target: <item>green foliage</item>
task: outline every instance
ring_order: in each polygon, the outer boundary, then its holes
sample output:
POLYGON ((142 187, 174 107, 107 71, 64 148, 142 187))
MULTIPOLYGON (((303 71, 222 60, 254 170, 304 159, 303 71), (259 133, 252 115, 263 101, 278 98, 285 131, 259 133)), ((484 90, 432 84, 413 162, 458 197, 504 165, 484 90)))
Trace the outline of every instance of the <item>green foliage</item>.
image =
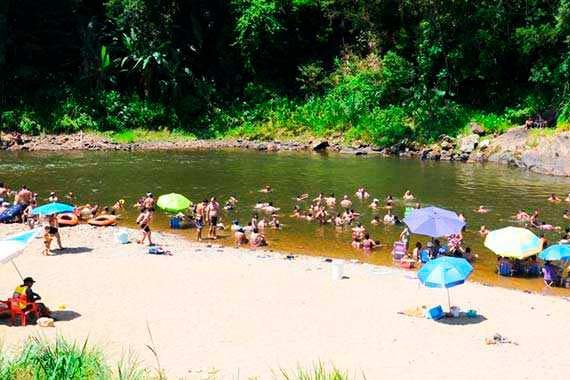
POLYGON ((42 126, 36 113, 32 111, 22 110, 11 110, 2 112, 1 117, 1 124, 3 130, 12 131, 19 131, 23 133, 30 134, 39 134, 42 130, 42 126))
POLYGON ((329 369, 325 367, 321 362, 311 368, 313 369, 308 369, 300 367, 295 371, 288 371, 284 369, 281 369, 280 374, 282 380, 349 380, 350 378, 347 372, 339 370, 335 368, 329 369))
POLYGON ((406 114, 406 110, 400 107, 392 106, 386 109, 376 109, 362 118, 357 126, 349 134, 349 138, 361 140, 381 146, 388 146, 413 135, 413 124, 406 114))
POLYGON ((483 126, 487 133, 503 133, 513 126, 509 121, 508 117, 501 116, 491 113, 487 114, 483 113, 475 113, 470 117, 470 122, 475 122, 483 126))

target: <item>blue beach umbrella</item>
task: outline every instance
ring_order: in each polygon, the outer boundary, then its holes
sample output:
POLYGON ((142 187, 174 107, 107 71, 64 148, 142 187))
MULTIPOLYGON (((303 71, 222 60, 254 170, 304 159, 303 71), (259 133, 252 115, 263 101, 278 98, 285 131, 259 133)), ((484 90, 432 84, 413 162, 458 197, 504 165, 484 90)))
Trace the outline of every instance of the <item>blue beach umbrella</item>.
POLYGON ((446 257, 444 256, 430 261, 426 264, 418 271, 417 276, 421 283, 430 288, 447 288, 448 302, 451 309, 451 306, 449 292, 449 288, 465 283, 465 281, 473 271, 473 268, 469 262, 462 258, 446 257))
POLYGON ((23 253, 23 251, 31 242, 35 237, 41 234, 41 227, 33 230, 28 231, 14 235, 8 237, 0 240, 0 263, 4 264, 10 261, 22 279, 22 275, 12 259, 23 253))
POLYGON ((434 238, 460 233, 465 224, 455 212, 435 207, 425 207, 427 208, 416 209, 408 216, 403 219, 403 221, 409 228, 412 233, 423 235, 434 238))
POLYGON ((73 205, 66 204, 62 203, 55 202, 53 203, 49 203, 32 209, 32 215, 49 215, 62 213, 73 212, 75 208, 73 205))
POLYGON ((540 253, 539 253, 538 257, 543 260, 548 261, 559 261, 566 260, 570 259, 570 245, 562 244, 555 244, 557 245, 552 245, 547 248, 540 253))

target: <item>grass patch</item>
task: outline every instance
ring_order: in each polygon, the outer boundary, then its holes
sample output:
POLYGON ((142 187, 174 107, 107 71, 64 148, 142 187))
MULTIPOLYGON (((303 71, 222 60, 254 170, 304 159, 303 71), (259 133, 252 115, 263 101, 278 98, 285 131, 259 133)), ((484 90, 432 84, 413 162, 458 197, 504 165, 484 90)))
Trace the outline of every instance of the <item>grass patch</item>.
MULTIPOLYGON (((284 369, 280 369, 280 376, 275 376, 278 378, 284 380, 351 380, 347 372, 339 370, 334 367, 330 368, 325 367, 322 363, 319 363, 312 368, 313 369, 308 369, 300 367, 294 371, 288 371, 284 369)), ((366 380, 364 374, 361 379, 366 380)))
POLYGON ((124 144, 129 143, 136 143, 157 142, 166 141, 170 142, 189 141, 197 140, 194 134, 188 132, 175 130, 171 131, 166 129, 160 130, 130 129, 118 132, 108 132, 103 135, 115 142, 124 144))

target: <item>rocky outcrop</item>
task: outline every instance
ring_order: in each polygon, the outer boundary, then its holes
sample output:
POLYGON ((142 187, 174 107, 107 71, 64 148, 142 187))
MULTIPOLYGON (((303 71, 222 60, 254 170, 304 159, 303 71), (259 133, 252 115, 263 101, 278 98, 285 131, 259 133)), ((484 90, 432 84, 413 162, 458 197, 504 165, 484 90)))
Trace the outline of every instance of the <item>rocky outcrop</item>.
POLYGON ((386 148, 359 143, 351 146, 342 145, 340 137, 332 137, 328 140, 316 140, 309 143, 290 141, 285 142, 277 141, 222 140, 166 141, 135 143, 117 143, 102 136, 79 133, 70 135, 53 135, 31 136, 13 135, 4 133, 0 142, 0 149, 39 151, 99 150, 123 150, 132 151, 137 150, 232 149, 245 149, 266 152, 293 151, 306 151, 323 152, 328 151, 357 156, 393 156, 403 158, 418 158, 424 160, 476 162, 494 162, 527 169, 539 173, 558 176, 570 176, 570 132, 561 133, 545 137, 535 137, 541 134, 531 133, 523 127, 514 128, 496 138, 486 137, 482 139, 476 125, 470 125, 472 134, 457 139, 449 136, 442 136, 437 143, 427 146, 421 146, 415 142, 406 140, 386 148))

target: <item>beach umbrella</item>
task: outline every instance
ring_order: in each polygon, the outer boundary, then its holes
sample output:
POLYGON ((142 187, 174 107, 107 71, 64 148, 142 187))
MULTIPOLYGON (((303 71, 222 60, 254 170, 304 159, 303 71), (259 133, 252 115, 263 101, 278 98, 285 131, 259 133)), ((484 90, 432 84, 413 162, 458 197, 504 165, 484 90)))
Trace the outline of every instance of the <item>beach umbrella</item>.
POLYGON ((541 252, 538 256, 541 259, 545 261, 561 261, 570 259, 570 245, 564 244, 555 244, 557 245, 552 245, 547 248, 541 252))
POLYGON ((162 195, 157 199, 157 206, 166 211, 171 212, 177 212, 185 210, 193 203, 189 199, 184 196, 180 194, 174 193, 162 195))
POLYGON ((412 233, 428 236, 435 238, 460 233, 465 224, 455 212, 435 207, 427 207, 424 208, 413 210, 410 215, 404 218, 403 221, 409 228, 412 233))
POLYGON ((66 204, 64 203, 55 202, 49 203, 32 209, 32 215, 49 215, 62 213, 73 212, 75 208, 73 205, 66 204))
POLYGON ((542 242, 535 234, 525 228, 515 227, 506 227, 504 228, 492 231, 488 234, 485 240, 484 245, 498 255, 498 256, 519 259, 523 259, 538 254, 542 249, 542 242))
POLYGON ((423 285, 430 288, 446 288, 447 292, 449 308, 451 308, 449 289, 450 288, 464 283, 465 281, 473 271, 473 268, 469 262, 463 258, 459 258, 443 256, 430 261, 423 266, 417 273, 418 278, 423 285))
POLYGON ((41 227, 36 229, 32 230, 21 233, 4 238, 0 240, 0 263, 5 264, 11 262, 14 267, 21 278, 23 278, 19 270, 13 261, 13 259, 23 253, 23 251, 33 239, 41 233, 41 227))

